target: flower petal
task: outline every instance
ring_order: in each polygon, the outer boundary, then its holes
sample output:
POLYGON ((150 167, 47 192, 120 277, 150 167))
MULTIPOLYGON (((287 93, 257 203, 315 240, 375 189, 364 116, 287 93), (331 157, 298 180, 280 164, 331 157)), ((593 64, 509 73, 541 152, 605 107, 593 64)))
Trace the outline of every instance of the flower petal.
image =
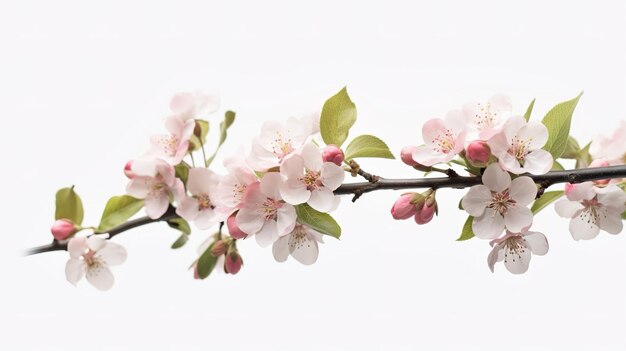
POLYGON ((198 204, 198 200, 192 197, 186 196, 180 203, 176 210, 177 214, 187 221, 195 221, 199 213, 198 204))
POLYGON ((537 192, 537 187, 533 180, 529 177, 525 176, 522 176, 515 179, 511 182, 509 195, 510 194, 511 198, 515 200, 518 206, 526 206, 535 200, 537 192))
POLYGON ((482 181, 484 185, 488 187, 492 191, 499 192, 503 191, 509 187, 511 183, 511 178, 509 174, 505 171, 501 169, 499 165, 494 163, 488 166, 485 170, 482 176, 482 181))
POLYGON ((114 280, 112 273, 109 268, 105 265, 100 265, 95 267, 87 269, 86 274, 86 278, 89 283, 93 286, 99 290, 104 291, 109 290, 113 286, 114 280))
POLYGON ((523 239, 526 240, 527 246, 533 254, 538 255, 545 255, 549 249, 549 245, 547 239, 543 233, 537 232, 527 232, 523 234, 523 239))
POLYGON ((545 125, 540 122, 531 121, 517 131, 517 138, 523 140, 527 140, 529 149, 534 150, 540 149, 544 146, 548 139, 549 135, 548 131, 545 125))
POLYGON ((558 215, 565 218, 573 218, 581 213, 578 213, 585 208, 580 202, 575 201, 571 201, 567 199, 563 199, 555 203, 555 209, 558 215))
POLYGON ((525 273, 528 269, 531 256, 530 248, 524 247, 521 239, 519 239, 517 248, 513 250, 506 245, 505 244, 504 259, 504 265, 511 273, 516 274, 520 274, 525 273))
POLYGON ((283 162, 280 167, 280 173, 283 178, 290 179, 297 179, 303 176, 304 172, 304 159, 299 155, 294 154, 290 157, 286 158, 283 162))
POLYGON ((608 207, 614 211, 619 213, 623 212, 626 208, 625 201, 626 203, 626 193, 620 188, 613 184, 611 184, 603 188, 595 187, 593 188, 598 195, 598 200, 603 206, 608 207))
POLYGON ((295 209, 292 205, 285 204, 277 210, 276 230, 278 235, 282 236, 287 234, 291 232, 295 226, 297 217, 295 209))
POLYGON ((322 181, 323 185, 333 191, 337 189, 343 182, 345 178, 345 173, 343 169, 335 164, 331 162, 325 162, 321 167, 321 173, 322 181))
POLYGON ((217 184, 215 174, 210 170, 206 168, 201 167, 190 168, 187 183, 187 188, 189 192, 193 195, 200 195, 204 193, 208 194, 214 189, 217 184))
POLYGON ((569 227, 569 230, 574 240, 589 240, 595 238, 599 233, 600 228, 595 222, 589 220, 590 216, 587 210, 582 210, 579 215, 571 219, 569 227))
POLYGON ((484 213, 480 216, 474 218, 472 225, 472 229, 476 237, 483 239, 493 239, 497 238, 501 234, 504 229, 504 220, 502 216, 498 212, 491 208, 486 208, 484 213))
POLYGON ((297 179, 292 178, 285 181, 280 184, 280 190, 281 198, 286 202, 293 205, 297 205, 308 201, 311 196, 311 191, 308 190, 306 185, 301 181, 297 179))
POLYGON ((261 212, 254 209, 246 208, 241 208, 238 212, 235 218, 237 226, 245 233, 249 235, 253 235, 258 232, 259 232, 266 222, 264 217, 261 212))
POLYGON ((159 218, 166 212, 169 205, 169 199, 167 194, 161 192, 153 197, 147 197, 144 202, 147 215, 152 219, 156 219, 159 218))
POLYGON ((260 189, 262 193, 271 198, 278 200, 282 199, 280 193, 280 183, 282 182, 280 174, 275 172, 272 172, 265 174, 261 180, 260 185, 260 189))
POLYGON ((73 237, 68 243, 68 252, 71 258, 76 259, 80 258, 83 254, 85 254, 88 248, 87 243, 87 238, 85 237, 73 237))
POLYGON ((272 247, 272 252, 274 257, 277 262, 285 262, 289 255, 289 242, 291 235, 281 237, 275 241, 272 247))
POLYGON ((127 185, 126 190, 127 194, 135 198, 139 199, 143 199, 147 197, 151 189, 151 183, 150 178, 146 177, 136 177, 131 179, 127 185))
POLYGON ((199 211, 199 212, 197 217, 194 222, 198 229, 203 230, 208 229, 212 226, 217 223, 215 211, 209 208, 199 211))
POLYGON ((507 210, 507 211, 504 215, 504 222, 508 230, 514 233, 519 233, 528 228, 532 225, 533 219, 533 215, 530 209, 526 207, 521 206, 517 206, 507 210))
POLYGON ((74 285, 76 285, 78 281, 82 278, 85 272, 85 266, 84 261, 79 259, 73 258, 68 260, 66 264, 65 271, 67 281, 74 285))
POLYGON ((597 194, 594 190, 594 182, 584 182, 577 184, 569 184, 566 188, 565 193, 567 198, 572 201, 591 200, 597 194))
POLYGON ((335 195, 330 189, 322 187, 324 188, 319 188, 313 191, 310 198, 307 203, 313 208, 318 211, 323 212, 328 212, 332 209, 335 202, 335 195))
POLYGON ((487 206, 491 201, 492 197, 491 191, 484 185, 477 185, 471 187, 467 194, 463 197, 462 202, 462 208, 472 216, 476 217, 482 215, 484 211, 487 206))
POLYGON ((602 207, 598 209, 599 216, 598 225, 600 229, 605 231, 611 234, 619 234, 623 228, 623 224, 621 216, 621 212, 616 212, 610 209, 611 208, 602 207))
POLYGON ((290 235, 289 238, 289 249, 291 252, 291 254, 296 260, 305 265, 310 265, 316 262, 319 252, 318 243, 309 236, 307 235, 302 236, 290 235))
POLYGON ((317 171, 321 169, 323 162, 322 154, 318 147, 311 143, 307 143, 302 147, 301 151, 301 155, 304 161, 304 165, 308 170, 317 171))
POLYGON ((529 173, 538 175, 547 173, 552 168, 553 164, 553 158, 551 154, 545 150, 540 149, 529 152, 524 158, 523 170, 529 173))
POLYGON ((525 119, 521 116, 511 116, 504 124, 502 130, 503 131, 507 141, 507 143, 511 144, 512 140, 516 137, 519 130, 524 127, 527 123, 525 119))
POLYGON ((97 255, 100 256, 103 261, 109 266, 113 266, 121 264, 125 261, 127 257, 127 253, 126 249, 122 246, 116 243, 109 241, 107 241, 105 246, 100 250, 98 251, 97 255))
POLYGON ((266 247, 274 243, 279 237, 277 230, 277 225, 276 221, 271 220, 266 222, 263 226, 260 231, 255 234, 256 242, 262 247, 266 247))
POLYGON ((488 265, 492 273, 494 272, 494 267, 496 262, 500 261, 498 257, 503 256, 503 245, 501 244, 497 244, 499 245, 494 246, 488 256, 488 265))
POLYGON ((425 143, 429 148, 433 149, 437 146, 435 141, 440 135, 445 134, 448 128, 445 123, 443 119, 439 118, 434 118, 429 120, 423 125, 422 129, 422 133, 423 139, 425 143))

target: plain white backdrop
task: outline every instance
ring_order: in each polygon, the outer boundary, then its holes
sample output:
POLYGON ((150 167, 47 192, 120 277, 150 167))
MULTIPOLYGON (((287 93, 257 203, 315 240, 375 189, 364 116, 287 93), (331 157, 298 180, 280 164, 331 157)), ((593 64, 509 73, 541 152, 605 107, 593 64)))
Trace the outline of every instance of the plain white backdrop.
MULTIPOLYGON (((623 2, 522 1, 349 2, 319 1, 308 2, 280 1, 235 2, 137 1, 3 1, 0 7, 0 94, 2 105, 3 184, 0 309, 0 349, 9 350, 459 350, 623 350, 626 346, 626 236, 602 234, 591 242, 574 242, 567 231, 567 220, 558 218, 551 207, 536 217, 533 228, 547 234, 551 246, 548 255, 534 258, 526 275, 512 276, 500 265, 492 275, 485 262, 490 248, 486 241, 455 242, 466 215, 455 208, 464 191, 440 190, 440 217, 423 226, 393 220, 388 212, 398 193, 378 192, 365 195, 353 205, 346 197, 335 216, 345 229, 341 241, 328 239, 315 266, 303 266, 294 261, 275 263, 270 252, 247 240, 239 246, 246 264, 238 276, 215 275, 204 281, 194 281, 187 267, 194 259, 197 245, 211 232, 194 231, 190 244, 178 251, 168 249, 178 234, 159 223, 122 234, 114 240, 128 248, 128 261, 114 270, 116 284, 111 291, 101 294, 83 281, 76 289, 64 280, 65 251, 21 258, 24 248, 49 242, 56 189, 74 184, 84 200, 87 223, 97 224, 107 197, 124 193, 123 165, 147 147, 149 134, 161 131, 170 95, 181 90, 200 89, 220 92, 223 109, 210 120, 215 128, 227 108, 239 114, 220 156, 231 153, 259 132, 262 122, 319 111, 324 101, 346 84, 360 114, 351 136, 369 132, 383 138, 397 155, 404 144, 420 144, 422 122, 472 100, 483 100, 498 92, 511 95, 516 112, 523 113, 532 98, 537 98, 533 119, 540 119, 551 106, 585 91, 574 117, 572 132, 582 143, 612 130, 626 114, 626 6, 623 2)), ((416 174, 398 161, 364 160, 361 165, 371 172, 392 178, 416 174)))

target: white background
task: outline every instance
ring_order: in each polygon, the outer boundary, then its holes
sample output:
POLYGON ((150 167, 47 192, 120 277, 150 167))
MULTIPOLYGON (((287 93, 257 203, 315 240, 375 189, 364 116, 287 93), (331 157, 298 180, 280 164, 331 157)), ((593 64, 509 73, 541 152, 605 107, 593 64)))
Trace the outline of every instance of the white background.
MULTIPOLYGON (((239 113, 222 156, 257 134, 263 121, 319 111, 325 99, 347 85, 360 115, 352 134, 373 133, 385 140, 397 155, 404 144, 420 144, 422 122, 472 100, 485 100, 498 91, 512 96, 515 111, 522 114, 532 98, 537 98, 533 119, 539 119, 551 106, 585 91, 574 117, 572 132, 584 143, 600 133, 609 133, 626 114, 626 5, 618 1, 580 5, 567 1, 393 3, 318 1, 305 3, 287 1, 223 2, 3 1, 0 7, 0 94, 2 101, 2 228, 0 308, 0 349, 7 350, 470 350, 623 350, 626 346, 626 237, 603 234, 591 242, 573 242, 567 230, 567 220, 558 218, 551 208, 537 216, 533 228, 547 234, 551 247, 547 256, 533 258, 528 274, 513 277, 500 264, 493 275, 485 263, 490 248, 486 241, 455 242, 466 216, 455 208, 463 190, 439 191, 440 217, 425 226, 393 220, 388 212, 398 193, 378 192, 365 195, 354 205, 346 198, 335 215, 345 231, 340 242, 329 237, 316 264, 307 268, 292 260, 278 265, 270 253, 249 240, 239 245, 246 264, 238 276, 215 275, 204 281, 194 281, 186 267, 194 260, 197 245, 211 232, 195 231, 188 246, 175 252, 168 248, 178 234, 159 223, 117 236, 130 253, 126 264, 113 270, 117 281, 111 292, 100 293, 83 281, 76 289, 64 280, 65 251, 20 258, 24 248, 49 242, 56 189, 75 184, 86 208, 86 223, 96 224, 108 196, 123 194, 126 181, 121 171, 126 161, 142 153, 151 133, 161 131, 170 96, 179 90, 208 89, 220 92, 224 107, 210 121, 216 127, 225 108, 239 113)), ((362 161, 368 171, 390 177, 418 175, 398 161, 362 161)))

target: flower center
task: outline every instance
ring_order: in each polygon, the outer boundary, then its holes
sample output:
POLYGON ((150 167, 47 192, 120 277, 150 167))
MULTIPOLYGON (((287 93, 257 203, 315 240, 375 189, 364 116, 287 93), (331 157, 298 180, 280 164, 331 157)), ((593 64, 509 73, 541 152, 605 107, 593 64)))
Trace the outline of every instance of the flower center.
POLYGON ((198 210, 201 211, 207 209, 212 209, 216 206, 213 206, 210 199, 208 194, 207 193, 203 193, 195 197, 197 198, 198 206, 198 210))
POLYGON ((277 218, 277 210, 282 207, 282 203, 274 199, 270 198, 266 198, 266 199, 263 203, 261 209, 261 211, 265 218, 265 221, 276 220, 277 218))
POLYGON ((299 178, 299 180, 307 186, 307 190, 312 191, 316 190, 317 189, 323 185, 321 180, 320 173, 321 172, 312 171, 307 169, 303 177, 299 178))
POLYGON ((247 187, 247 185, 243 184, 236 184, 233 188, 232 192, 233 194, 233 198, 239 203, 241 203, 243 200, 243 196, 247 187))
POLYGON ((508 188, 502 192, 492 192, 492 201, 487 207, 491 208, 498 212, 499 214, 503 215, 507 212, 509 208, 515 207, 516 201, 510 197, 509 190, 508 188))
POLYGON ((282 159, 294 151, 292 144, 292 140, 290 138, 284 139, 281 132, 277 132, 272 147, 272 151, 282 162, 282 159))
POLYGON ((512 140, 511 145, 508 150, 508 154, 512 155, 514 157, 522 164, 526 156, 530 152, 529 145, 533 138, 525 139, 521 139, 516 136, 512 140))
POLYGON ((521 261, 521 255, 525 252, 527 248, 525 239, 519 236, 511 236, 505 240, 504 261, 506 264, 510 259, 512 262, 516 262, 516 259, 521 261))
POLYGON ((176 155, 178 147, 180 140, 177 136, 173 135, 168 135, 170 136, 163 136, 159 139, 159 143, 161 146, 165 154, 172 157, 176 155))
POLYGON ((454 136, 451 129, 446 129, 444 132, 438 135, 432 140, 433 148, 436 152, 438 152, 446 154, 454 150, 455 144, 454 136))
POLYGON ((585 207, 581 214, 582 219, 592 227, 597 224, 601 215, 602 215, 599 209, 603 205, 600 203, 598 203, 597 196, 590 200, 583 200, 582 203, 585 207))
POLYGON ((296 224, 296 226, 291 234, 291 237, 289 241, 289 246, 291 250, 299 249, 305 245, 310 248, 310 243, 307 239, 308 235, 306 229, 301 224, 296 224))
POLYGON ((476 129, 480 131, 485 129, 490 128, 497 122, 498 116, 497 112, 491 111, 491 104, 489 103, 482 105, 478 102, 478 111, 474 117, 474 124, 476 129))
POLYGON ((148 196, 149 197, 158 197, 162 192, 167 191, 167 187, 163 182, 158 179, 161 176, 157 176, 157 179, 155 179, 151 180, 149 186, 150 190, 148 196))

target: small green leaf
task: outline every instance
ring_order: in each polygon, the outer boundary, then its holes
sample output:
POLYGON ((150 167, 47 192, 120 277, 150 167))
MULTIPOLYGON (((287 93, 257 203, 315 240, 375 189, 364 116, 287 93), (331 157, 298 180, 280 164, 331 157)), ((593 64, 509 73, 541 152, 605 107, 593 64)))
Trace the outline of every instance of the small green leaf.
POLYGON ((352 140, 346 148, 345 159, 350 160, 354 158, 366 157, 375 158, 382 158, 393 159, 395 158, 385 143, 380 139, 371 135, 360 135, 352 140))
POLYGON ((468 217, 464 224, 461 235, 457 240, 458 241, 463 241, 468 240, 474 237, 475 236, 472 229, 473 220, 473 216, 468 216, 468 217))
POLYGON ((558 104, 549 111, 543 119, 542 122, 547 128, 549 133, 549 137, 544 147, 545 150, 551 153, 554 159, 559 158, 564 151, 566 147, 569 134, 572 116, 575 108, 582 94, 582 91, 576 98, 558 104))
POLYGON ((211 253, 212 246, 216 243, 212 243, 204 252, 199 258, 197 262, 197 269, 198 275, 200 279, 204 279, 210 275, 212 271, 215 267, 217 261, 217 257, 214 257, 211 253))
POLYGON ((167 221, 168 226, 169 226, 174 229, 181 231, 183 234, 187 234, 187 235, 191 234, 191 229, 189 224, 185 219, 181 218, 175 218, 167 221))
POLYGON ((534 107, 535 99, 533 99, 529 105, 524 115, 525 120, 528 121, 531 115, 532 111, 534 107))
POLYGON ((581 150, 579 144, 577 140, 571 136, 569 136, 567 140, 566 146, 564 151, 560 157, 564 159, 577 159, 580 155, 581 150))
POLYGON ((322 138, 327 145, 333 144, 339 147, 344 143, 348 136, 349 131, 357 119, 356 107, 348 95, 346 86, 338 92, 338 93, 327 100, 323 106, 320 118, 320 131, 322 138))
POLYGON ((185 245, 189 239, 189 235, 185 234, 186 233, 181 233, 181 234, 179 237, 171 246, 172 249, 176 249, 181 247, 185 245))
POLYGON ((581 149, 577 158, 575 168, 579 169, 580 168, 587 168, 592 161, 592 157, 589 152, 591 142, 590 142, 581 149))
POLYGON ((233 124, 236 116, 235 112, 229 110, 225 112, 224 120, 220 124, 220 137, 218 145, 212 156, 207 159, 207 163, 209 166, 216 156, 220 148, 225 141, 227 137, 227 131, 229 127, 233 124))
POLYGON ((175 166, 175 176, 181 180, 185 185, 187 182, 189 171, 189 166, 184 162, 182 162, 175 166))
POLYGON ((126 195, 116 196, 110 198, 106 205, 99 225, 96 232, 104 233, 113 228, 125 222, 135 214, 143 207, 145 201, 126 195))
POLYGON ((558 161, 554 161, 551 170, 553 171, 557 171, 564 170, 564 168, 558 161))
POLYGON ((82 202, 80 198, 74 190, 74 186, 67 188, 63 188, 57 191, 56 196, 56 202, 55 219, 70 219, 74 224, 78 225, 82 224, 84 214, 82 202))
POLYGON ((564 195, 564 191, 549 191, 543 193, 539 199, 535 200, 531 208, 532 213, 535 214, 539 212, 546 207, 564 195))
POLYGON ((323 234, 329 235, 339 239, 341 232, 341 228, 333 218, 326 213, 319 212, 308 205, 306 203, 295 206, 297 215, 297 219, 299 223, 306 225, 323 234))
POLYGON ((200 137, 197 136, 195 130, 190 139, 191 145, 190 150, 197 150, 202 148, 202 145, 206 145, 206 137, 209 131, 209 122, 205 120, 198 119, 194 121, 196 124, 195 128, 200 128, 200 137))

